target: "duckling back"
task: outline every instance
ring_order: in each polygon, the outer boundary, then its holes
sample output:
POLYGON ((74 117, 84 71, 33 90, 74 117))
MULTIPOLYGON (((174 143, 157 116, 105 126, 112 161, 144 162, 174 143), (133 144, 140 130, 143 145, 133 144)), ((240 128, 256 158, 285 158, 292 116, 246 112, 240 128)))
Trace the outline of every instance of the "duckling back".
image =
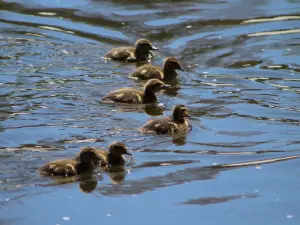
POLYGON ((163 118, 161 119, 157 119, 148 121, 140 130, 142 133, 146 133, 163 134, 168 134, 171 127, 170 123, 172 122, 170 118, 163 118))
POLYGON ((129 88, 123 88, 111 92, 102 98, 102 102, 110 103, 114 102, 125 103, 135 104, 139 104, 143 102, 143 93, 144 92, 129 88))
POLYGON ((164 76, 163 71, 159 67, 148 64, 146 65, 144 65, 136 69, 136 71, 131 74, 131 77, 136 77, 143 80, 154 79, 152 78, 162 80, 164 79, 164 76))
POLYGON ((135 52, 135 48, 133 47, 117 47, 112 49, 104 55, 106 56, 104 57, 110 58, 114 60, 121 61, 136 61, 135 52))
POLYGON ((73 176, 77 174, 78 173, 77 168, 78 164, 76 160, 68 159, 64 159, 66 160, 57 160, 50 162, 39 168, 39 172, 45 175, 56 176, 62 176, 64 177, 69 176, 73 176))

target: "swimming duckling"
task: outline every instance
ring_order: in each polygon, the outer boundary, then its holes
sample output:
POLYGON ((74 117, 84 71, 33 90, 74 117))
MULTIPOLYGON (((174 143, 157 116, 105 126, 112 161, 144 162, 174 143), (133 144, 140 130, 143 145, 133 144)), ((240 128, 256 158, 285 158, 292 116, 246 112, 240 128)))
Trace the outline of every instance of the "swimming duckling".
POLYGON ((110 51, 105 54, 105 57, 113 59, 113 60, 124 61, 134 62, 145 61, 149 58, 150 50, 156 50, 159 48, 154 47, 149 40, 145 39, 140 39, 136 41, 135 46, 129 47, 131 46, 125 47, 119 47, 111 49, 110 51))
POLYGON ((128 152, 126 147, 124 143, 120 142, 114 142, 110 144, 109 149, 108 151, 102 150, 97 150, 96 149, 97 153, 101 159, 101 166, 103 167, 122 166, 125 164, 125 160, 122 155, 126 154, 132 156, 132 154, 128 152))
POLYGON ((146 83, 144 87, 144 91, 140 91, 135 89, 129 88, 124 88, 113 91, 109 93, 104 97, 102 98, 102 102, 110 103, 115 102, 123 103, 140 104, 151 103, 157 101, 157 97, 156 97, 155 93, 165 88, 169 87, 170 86, 163 83, 163 82, 157 79, 151 79, 146 83))
POLYGON ((73 159, 68 159, 56 160, 48 163, 41 167, 39 170, 42 174, 54 176, 73 176, 81 174, 87 172, 92 172, 94 169, 99 163, 101 158, 99 156, 95 149, 91 147, 84 147, 86 148, 82 149, 77 157, 73 159))
POLYGON ((155 78, 161 80, 169 80, 176 77, 177 75, 176 71, 174 70, 184 70, 180 63, 179 62, 176 58, 169 57, 164 60, 163 66, 162 70, 160 67, 154 66, 150 64, 144 65, 138 68, 135 72, 131 74, 131 77, 136 77, 145 80, 155 78))
POLYGON ((173 112, 171 117, 151 120, 144 125, 140 130, 144 133, 168 134, 174 134, 183 133, 188 131, 191 129, 191 125, 189 125, 187 120, 185 119, 190 116, 186 106, 182 105, 177 105, 173 108, 173 112))

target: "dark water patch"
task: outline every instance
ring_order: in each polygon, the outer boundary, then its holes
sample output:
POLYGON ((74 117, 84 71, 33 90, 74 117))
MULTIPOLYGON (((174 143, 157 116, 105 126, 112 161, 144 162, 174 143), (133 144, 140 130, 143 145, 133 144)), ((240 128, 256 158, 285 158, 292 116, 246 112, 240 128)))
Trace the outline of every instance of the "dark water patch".
POLYGON ((288 160, 300 158, 300 155, 296 155, 292 156, 289 156, 277 158, 262 160, 248 162, 244 162, 231 164, 217 165, 213 167, 220 168, 227 168, 238 167, 247 166, 258 165, 262 164, 278 162, 288 160))
POLYGON ((252 151, 248 151, 250 152, 244 151, 233 151, 235 152, 221 151, 203 150, 199 151, 195 150, 191 151, 192 150, 172 150, 154 149, 145 149, 141 150, 138 150, 138 152, 151 152, 155 153, 160 152, 166 152, 171 153, 169 152, 180 154, 204 154, 223 155, 246 155, 259 154, 276 153, 285 152, 289 152, 291 151, 277 150, 270 150, 252 151))
POLYGON ((203 206, 213 204, 217 204, 226 202, 234 200, 243 199, 252 198, 256 198, 259 196, 256 194, 247 194, 243 195, 238 195, 226 196, 218 197, 202 198, 189 200, 181 204, 197 205, 201 205, 203 206))
POLYGON ((167 161, 153 162, 154 161, 150 162, 145 162, 134 167, 137 168, 152 167, 165 166, 180 165, 193 163, 197 163, 200 161, 194 160, 177 160, 179 161, 175 160, 173 161, 169 160, 171 161, 167 161))
POLYGON ((140 194, 146 191, 149 191, 170 186, 178 185, 196 180, 199 181, 214 179, 218 176, 220 172, 226 171, 228 169, 238 168, 271 163, 274 163, 282 161, 296 159, 300 157, 299 155, 294 155, 296 156, 291 156, 275 158, 271 159, 254 161, 229 164, 225 164, 194 168, 189 168, 182 170, 178 170, 175 172, 168 173, 162 176, 149 177, 142 180, 130 181, 126 181, 119 186, 118 187, 114 187, 110 185, 99 187, 98 191, 103 195, 115 196, 116 195, 125 195, 140 194))

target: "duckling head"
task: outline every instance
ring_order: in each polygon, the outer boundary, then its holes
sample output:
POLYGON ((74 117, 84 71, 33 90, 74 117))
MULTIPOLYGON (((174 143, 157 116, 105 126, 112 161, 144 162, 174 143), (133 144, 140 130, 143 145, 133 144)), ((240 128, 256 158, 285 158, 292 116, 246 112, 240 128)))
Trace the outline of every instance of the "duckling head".
POLYGON ((133 155, 127 151, 127 148, 124 143, 120 142, 114 142, 110 144, 109 148, 109 152, 114 155, 116 156, 120 156, 124 154, 131 155, 129 156, 133 155))
POLYGON ((173 71, 176 70, 180 70, 184 71, 184 69, 180 63, 176 58, 171 57, 167 57, 164 61, 163 65, 164 69, 165 70, 169 70, 173 71))
POLYGON ((173 110, 173 114, 172 117, 173 121, 176 121, 181 122, 185 120, 183 119, 190 117, 190 115, 189 115, 187 107, 183 105, 176 105, 173 110))
POLYGON ((136 41, 135 45, 136 51, 141 52, 149 52, 151 50, 158 50, 158 48, 153 46, 151 42, 149 40, 145 39, 140 39, 136 41))
POLYGON ((95 166, 98 165, 98 164, 100 161, 101 160, 98 154, 97 153, 96 149, 92 147, 86 147, 82 149, 79 155, 79 160, 84 163, 89 163, 87 164, 91 163, 95 166))
POLYGON ((155 93, 159 91, 168 87, 170 86, 166 84, 164 84, 161 80, 155 79, 150 79, 145 85, 145 91, 153 93, 155 93))

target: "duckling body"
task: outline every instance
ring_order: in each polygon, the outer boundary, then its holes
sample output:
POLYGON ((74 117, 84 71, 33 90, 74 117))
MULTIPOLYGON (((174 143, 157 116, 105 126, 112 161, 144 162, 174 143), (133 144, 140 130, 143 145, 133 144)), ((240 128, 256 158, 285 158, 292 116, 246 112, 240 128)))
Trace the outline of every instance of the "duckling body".
POLYGON ((155 93, 169 86, 167 85, 166 85, 161 81, 157 79, 150 79, 146 84, 143 91, 138 90, 130 88, 124 88, 113 91, 109 93, 104 97, 102 98, 102 102, 110 103, 113 102, 125 103, 134 104, 140 104, 151 103, 157 101, 157 97, 156 97, 155 93))
POLYGON ((115 156, 109 152, 104 150, 97 150, 97 152, 101 158, 101 159, 103 163, 100 164, 103 166, 117 166, 115 165, 121 166, 125 164, 125 160, 122 155, 118 156, 115 156))
POLYGON ((46 164, 39 169, 39 170, 42 174, 54 176, 73 176, 88 172, 92 172, 100 160, 100 158, 97 153, 95 149, 90 147, 85 147, 79 154, 76 158, 72 159, 65 159, 52 161, 46 164))
POLYGON ((131 155, 127 150, 126 145, 121 142, 114 142, 110 144, 109 149, 108 151, 102 150, 97 150, 96 149, 97 153, 101 159, 101 166, 103 167, 107 167, 122 166, 125 164, 125 160, 123 157, 124 154, 131 155))
POLYGON ((190 117, 187 111, 187 108, 183 105, 176 105, 173 110, 173 113, 171 117, 151 120, 148 122, 140 129, 142 133, 146 133, 167 134, 171 134, 184 133, 188 132, 191 128, 191 126, 185 118, 190 117))
POLYGON ((163 68, 158 67, 150 64, 144 65, 138 68, 137 68, 135 72, 131 74, 131 77, 136 77, 143 80, 151 79, 153 78, 161 80, 169 80, 175 78, 177 75, 176 70, 184 70, 178 60, 174 58, 169 57, 165 59, 163 64, 163 68))
POLYGON ((145 39, 140 39, 136 41, 135 46, 121 47, 114 48, 110 50, 110 51, 106 53, 105 57, 113 59, 113 60, 122 61, 134 62, 145 61, 149 58, 151 52, 149 51, 153 50, 157 50, 157 48, 153 46, 149 40, 145 39))

